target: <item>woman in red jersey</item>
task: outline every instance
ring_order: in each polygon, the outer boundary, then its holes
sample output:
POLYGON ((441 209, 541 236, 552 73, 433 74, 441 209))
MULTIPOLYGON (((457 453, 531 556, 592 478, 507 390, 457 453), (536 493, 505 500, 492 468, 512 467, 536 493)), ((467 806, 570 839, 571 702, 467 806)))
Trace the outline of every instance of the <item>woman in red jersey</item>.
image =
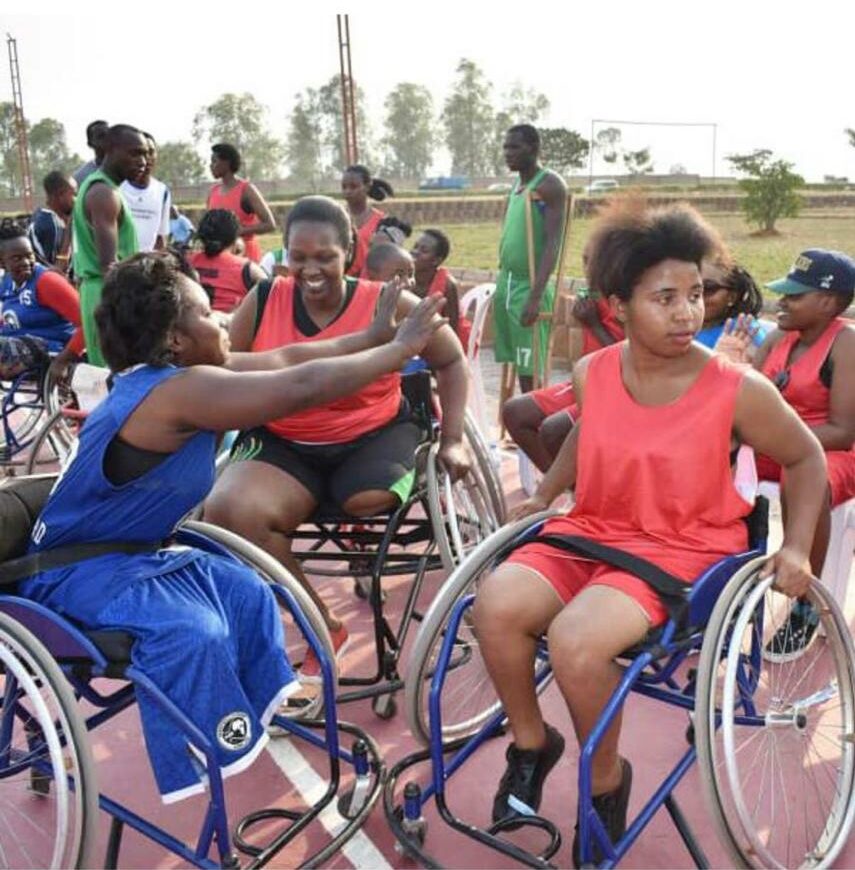
POLYGON ((367 167, 357 164, 347 167, 342 176, 341 187, 355 234, 355 245, 347 272, 348 276, 362 276, 369 247, 381 221, 386 213, 370 204, 369 200, 381 201, 394 195, 393 187, 383 179, 373 178, 367 167))
MULTIPOLYGON (((822 498, 823 455, 815 439, 767 380, 747 367, 737 367, 693 341, 704 317, 701 263, 717 250, 719 239, 694 210, 682 205, 654 211, 638 199, 610 204, 593 233, 588 274, 592 289, 604 296, 626 331, 626 340, 581 359, 574 371, 574 391, 582 416, 534 495, 516 511, 519 517, 545 508, 570 486, 576 490, 572 511, 546 523, 547 531, 582 535, 648 560, 688 582, 722 557, 747 549, 746 518, 753 504, 735 485, 731 454, 735 444, 743 443, 771 456, 785 468, 794 494, 785 524, 783 545, 762 570, 776 574, 778 587, 791 597, 804 593, 811 580, 808 557, 822 498)), ((602 563, 581 559, 534 541, 515 551, 480 587, 474 613, 475 627, 486 665, 504 705, 514 737, 493 807, 494 820, 511 819, 519 813, 537 813, 545 777, 563 752, 561 733, 544 723, 535 693, 533 664, 538 637, 546 632, 554 674, 571 714, 580 743, 586 739, 620 678, 614 657, 644 638, 649 629, 665 622, 668 613, 656 593, 640 579, 602 563)), ((630 763, 618 755, 619 720, 609 730, 592 760, 593 800, 613 842, 624 833, 631 780, 630 763)))
POLYGON ((189 257, 189 261, 199 275, 199 282, 211 297, 211 305, 214 310, 226 313, 231 312, 240 302, 251 288, 267 277, 261 267, 248 258, 237 255, 234 251, 241 226, 233 212, 223 209, 212 209, 203 215, 196 233, 203 250, 193 252, 189 257))
MULTIPOLYGON (((232 461, 219 480, 206 507, 206 518, 246 536, 280 560, 312 591, 291 552, 287 534, 309 518, 321 504, 332 504, 353 516, 369 516, 391 509, 406 498, 413 483, 415 450, 421 436, 401 395, 400 377, 397 373, 386 376, 350 396, 242 433, 235 444, 232 461)), ((341 337, 363 330, 372 317, 382 287, 381 283, 345 278, 344 267, 350 239, 350 222, 344 207, 328 197, 303 197, 290 211, 285 228, 291 276, 275 279, 262 309, 257 289, 250 292, 231 320, 231 346, 236 350, 265 351, 273 347, 341 337)), ((422 353, 435 373, 442 410, 442 430, 438 454, 454 478, 464 473, 468 463, 462 437, 468 374, 460 345, 450 328, 440 328, 422 353)), ((346 629, 315 596, 331 631, 337 650, 347 641, 346 629)), ((412 294, 402 292, 398 312, 402 316, 419 302, 412 294)), ((312 657, 303 664, 303 678, 316 676, 317 662, 312 657)))
POLYGON ((266 233, 275 232, 276 226, 272 211, 257 188, 247 180, 237 175, 241 167, 241 155, 235 147, 227 143, 219 143, 212 146, 211 165, 211 174, 220 182, 212 187, 209 193, 206 206, 209 210, 219 208, 230 210, 237 216, 241 226, 241 234, 246 246, 245 255, 255 263, 260 262, 262 253, 257 236, 266 233))

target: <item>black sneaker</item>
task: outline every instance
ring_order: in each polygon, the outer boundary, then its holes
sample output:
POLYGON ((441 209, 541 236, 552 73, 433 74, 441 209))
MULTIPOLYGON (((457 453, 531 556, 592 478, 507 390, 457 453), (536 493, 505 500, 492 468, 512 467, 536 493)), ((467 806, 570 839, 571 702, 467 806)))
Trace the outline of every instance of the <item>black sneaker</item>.
POLYGON ((516 817, 535 816, 540 806, 543 784, 548 774, 560 758, 564 750, 565 742, 561 734, 555 728, 546 724, 546 743, 541 750, 519 750, 513 743, 507 748, 506 757, 508 764, 500 783, 494 799, 492 817, 494 823, 505 822, 516 817))
POLYGON ((793 605, 787 620, 778 630, 764 648, 763 657, 768 661, 774 663, 785 663, 796 659, 805 653, 815 636, 816 631, 819 625, 819 613, 809 602, 797 600, 793 605))
MULTIPOLYGON (((616 843, 625 834, 627 811, 632 782, 632 768, 628 760, 622 758, 622 778, 620 786, 614 791, 595 796, 592 800, 593 807, 598 814, 612 843, 616 843)), ((572 852, 574 867, 579 868, 581 864, 580 855, 580 847, 577 823, 572 852)), ((593 864, 598 865, 602 863, 605 857, 595 841, 593 845, 593 864)))

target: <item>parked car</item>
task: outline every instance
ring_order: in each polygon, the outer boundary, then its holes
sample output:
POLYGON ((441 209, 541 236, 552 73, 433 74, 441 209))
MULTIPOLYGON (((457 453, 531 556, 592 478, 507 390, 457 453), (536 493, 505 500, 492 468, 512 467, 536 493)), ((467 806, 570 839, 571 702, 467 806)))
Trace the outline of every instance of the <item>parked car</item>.
POLYGON ((512 182, 494 182, 487 186, 486 191, 492 193, 506 193, 511 191, 513 187, 512 182))
POLYGON ((613 179, 597 179, 584 188, 585 193, 591 195, 607 193, 618 189, 619 187, 618 182, 613 179))
POLYGON ((429 191, 436 190, 462 190, 471 187, 471 182, 468 177, 462 176, 442 176, 438 177, 432 177, 424 179, 419 185, 419 190, 429 191))

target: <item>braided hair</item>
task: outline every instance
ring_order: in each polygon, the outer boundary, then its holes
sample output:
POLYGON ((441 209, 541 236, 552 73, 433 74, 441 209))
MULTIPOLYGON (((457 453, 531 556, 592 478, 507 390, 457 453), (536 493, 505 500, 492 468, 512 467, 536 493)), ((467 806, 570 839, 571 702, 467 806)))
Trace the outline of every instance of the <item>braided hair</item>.
POLYGON ((721 285, 737 295, 728 312, 728 316, 735 316, 741 313, 756 316, 761 312, 763 304, 762 294, 754 279, 746 269, 734 263, 722 264, 723 274, 721 285))

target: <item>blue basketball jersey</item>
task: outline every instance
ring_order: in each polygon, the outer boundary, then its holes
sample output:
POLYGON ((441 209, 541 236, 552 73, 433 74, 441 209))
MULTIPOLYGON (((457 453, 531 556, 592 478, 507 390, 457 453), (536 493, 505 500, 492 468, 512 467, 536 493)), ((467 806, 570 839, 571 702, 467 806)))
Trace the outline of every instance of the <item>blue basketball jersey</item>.
MULTIPOLYGON (((175 366, 156 367, 143 365, 116 376, 112 391, 91 414, 84 424, 63 471, 34 527, 29 552, 74 544, 112 541, 157 542, 168 537, 180 519, 206 496, 213 485, 216 433, 199 432, 157 465, 139 477, 121 486, 114 485, 105 477, 103 469, 106 450, 133 411, 155 387, 183 371, 175 366)), ((195 557, 195 550, 163 550, 133 557, 131 578, 125 565, 124 580, 156 575, 175 569, 195 557)), ((63 582, 75 570, 104 570, 104 584, 111 585, 111 565, 114 560, 128 560, 120 555, 107 555, 86 562, 84 566, 62 568, 39 575, 27 584, 63 582)))
POLYGON ((4 276, 0 285, 0 310, 2 314, 2 326, 0 326, 0 335, 15 337, 20 336, 36 336, 46 341, 51 352, 60 352, 74 332, 74 326, 52 309, 40 304, 38 292, 39 277, 48 270, 42 264, 36 264, 30 279, 21 285, 15 285, 9 273, 4 276))

